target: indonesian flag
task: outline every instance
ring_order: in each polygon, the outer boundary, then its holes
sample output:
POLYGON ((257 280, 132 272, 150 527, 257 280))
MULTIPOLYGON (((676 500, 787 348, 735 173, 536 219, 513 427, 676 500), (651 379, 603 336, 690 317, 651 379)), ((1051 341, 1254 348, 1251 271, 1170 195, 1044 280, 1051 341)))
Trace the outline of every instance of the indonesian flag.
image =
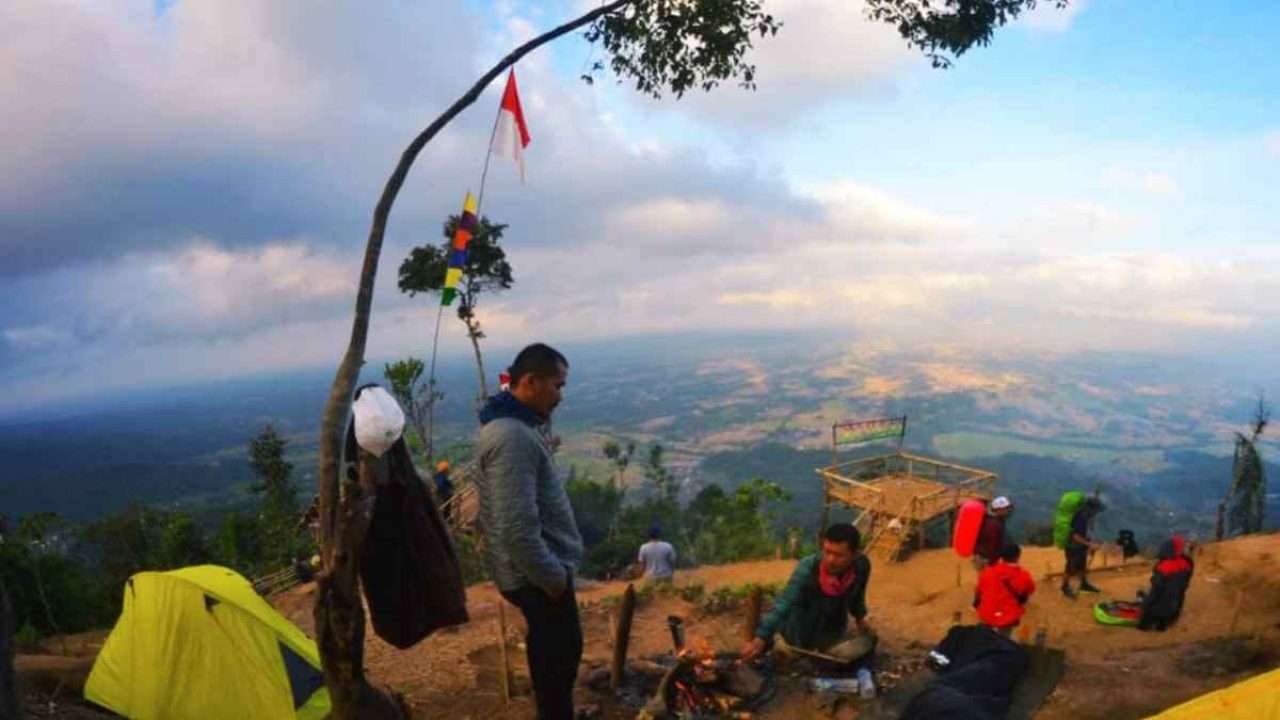
POLYGON ((496 155, 514 160, 519 166, 522 185, 526 182, 526 168, 523 155, 524 148, 530 143, 530 137, 519 99, 514 70, 510 70, 500 107, 490 149, 496 155))

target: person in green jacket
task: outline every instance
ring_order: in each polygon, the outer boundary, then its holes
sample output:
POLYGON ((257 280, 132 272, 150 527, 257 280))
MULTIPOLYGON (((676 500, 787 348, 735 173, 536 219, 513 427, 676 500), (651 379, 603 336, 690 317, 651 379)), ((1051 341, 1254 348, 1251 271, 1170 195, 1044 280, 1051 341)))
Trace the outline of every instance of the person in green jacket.
POLYGON ((741 659, 750 660, 764 653, 771 645, 775 633, 780 633, 786 645, 822 653, 850 663, 863 662, 858 674, 863 696, 872 696, 876 690, 870 674, 871 652, 874 647, 874 636, 867 622, 866 590, 871 571, 870 561, 861 551, 860 533, 852 524, 838 523, 828 528, 824 535, 821 552, 799 560, 786 587, 776 600, 772 610, 760 623, 753 639, 743 646, 741 659), (852 616, 858 632, 851 632, 848 620, 852 616))

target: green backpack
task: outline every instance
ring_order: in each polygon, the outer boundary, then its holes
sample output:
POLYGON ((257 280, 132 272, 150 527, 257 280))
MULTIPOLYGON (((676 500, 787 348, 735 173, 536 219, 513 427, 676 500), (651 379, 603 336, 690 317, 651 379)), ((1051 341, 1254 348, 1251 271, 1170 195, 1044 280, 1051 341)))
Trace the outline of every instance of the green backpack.
POLYGON ((1065 549, 1071 536, 1071 523, 1074 516, 1083 506, 1086 496, 1083 491, 1071 491, 1066 493, 1061 497, 1054 517, 1053 530, 1054 544, 1059 548, 1065 549))

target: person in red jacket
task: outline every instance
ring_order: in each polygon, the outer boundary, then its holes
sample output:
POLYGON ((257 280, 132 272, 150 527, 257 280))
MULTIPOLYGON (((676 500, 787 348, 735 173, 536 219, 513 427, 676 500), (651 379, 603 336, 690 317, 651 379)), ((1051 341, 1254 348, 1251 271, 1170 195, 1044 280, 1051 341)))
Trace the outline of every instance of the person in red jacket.
POLYGON ((1017 544, 1009 544, 1002 549, 999 562, 986 568, 979 576, 974 603, 980 621, 1007 637, 1019 623, 1025 611, 1024 606, 1036 589, 1032 576, 1018 564, 1021 552, 1017 544))

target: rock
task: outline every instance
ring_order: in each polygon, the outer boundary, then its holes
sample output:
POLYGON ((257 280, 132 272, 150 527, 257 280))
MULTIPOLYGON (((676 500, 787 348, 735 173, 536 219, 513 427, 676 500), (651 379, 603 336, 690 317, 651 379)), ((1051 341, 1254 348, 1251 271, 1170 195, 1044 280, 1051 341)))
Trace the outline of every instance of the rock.
POLYGON ((724 670, 721 674, 721 686, 728 692, 740 698, 749 700, 754 698, 762 692, 765 681, 763 677, 749 666, 744 664, 739 664, 724 670))
POLYGON ((855 708, 849 705, 841 705, 836 711, 834 716, 835 720, 856 720, 859 716, 859 711, 855 708))
POLYGON ((583 677, 582 682, 591 689, 600 692, 608 691, 610 680, 610 673, 608 669, 602 667, 590 671, 583 677))
POLYGON ((829 692, 818 692, 809 696, 808 703, 811 713, 816 714, 820 714, 826 717, 833 717, 841 698, 837 694, 829 692))
POLYGON ((653 661, 642 659, 636 659, 628 661, 628 670, 653 678, 661 678, 666 674, 669 668, 653 661))

